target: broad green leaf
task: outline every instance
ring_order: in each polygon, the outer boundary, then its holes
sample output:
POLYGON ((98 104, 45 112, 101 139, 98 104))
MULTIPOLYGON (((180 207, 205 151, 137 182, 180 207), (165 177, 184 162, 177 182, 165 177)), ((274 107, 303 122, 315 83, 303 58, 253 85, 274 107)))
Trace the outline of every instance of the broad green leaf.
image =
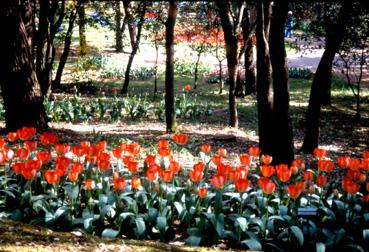
POLYGON ((174 202, 174 205, 177 211, 179 216, 181 216, 183 211, 185 210, 181 202, 176 202, 178 201, 174 202))
POLYGON ((242 217, 238 217, 236 220, 236 222, 242 231, 245 232, 247 228, 247 222, 246 218, 242 217))
POLYGON ((293 235, 296 239, 297 243, 298 243, 299 247, 302 247, 304 243, 304 237, 303 233, 299 227, 295 226, 291 226, 290 229, 291 230, 293 235))
POLYGON ((241 245, 246 246, 247 246, 248 249, 253 250, 262 250, 262 246, 260 242, 254 239, 247 239, 242 241, 241 240, 241 245))
POLYGON ((155 208, 150 208, 148 209, 149 221, 151 223, 156 223, 158 215, 159 214, 157 209, 155 208))
POLYGON ((365 229, 364 231, 363 229, 363 236, 365 243, 366 241, 368 245, 369 243, 369 229, 365 229))
POLYGON ((185 244, 189 246, 199 246, 201 242, 202 237, 200 236, 194 236, 192 235, 190 236, 186 239, 185 244))
POLYGON ((86 218, 84 221, 84 229, 89 230, 93 228, 92 224, 93 220, 93 218, 86 218))
POLYGON ((317 243, 316 244, 316 252, 325 252, 326 248, 325 244, 320 242, 319 242, 317 243))
POLYGON ((102 237, 115 238, 118 236, 119 232, 119 231, 113 229, 107 228, 105 229, 104 229, 102 233, 102 237))
POLYGON ((167 228, 167 219, 164 217, 157 217, 157 227, 161 234, 165 234, 165 232, 167 228))
POLYGON ((222 213, 218 215, 216 221, 216 230, 219 237, 222 237, 223 236, 224 228, 224 214, 222 213))
POLYGON ((214 212, 217 217, 221 212, 222 210, 222 202, 223 204, 222 197, 222 193, 218 190, 217 189, 215 199, 214 212))
POLYGON ((134 213, 130 212, 124 212, 120 214, 120 217, 123 222, 127 217, 131 216, 135 216, 134 213))
POLYGON ((365 252, 365 251, 360 245, 356 244, 349 244, 344 248, 347 248, 342 250, 345 251, 351 251, 355 252, 353 251, 360 252, 365 252))
POLYGON ((199 228, 195 227, 191 228, 189 228, 187 229, 187 233, 191 236, 201 236, 201 230, 199 228))
POLYGON ((266 243, 265 246, 265 251, 273 251, 280 252, 284 252, 285 250, 273 243, 266 243))
POLYGON ((146 232, 146 228, 145 221, 144 222, 143 218, 137 218, 136 220, 135 218, 136 228, 136 233, 138 237, 144 237, 146 232))

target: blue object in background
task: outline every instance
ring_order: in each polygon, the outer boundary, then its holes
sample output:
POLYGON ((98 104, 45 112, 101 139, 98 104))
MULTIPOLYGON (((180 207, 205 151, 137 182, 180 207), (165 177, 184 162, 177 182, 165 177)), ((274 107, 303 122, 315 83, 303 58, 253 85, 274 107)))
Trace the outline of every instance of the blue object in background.
POLYGON ((292 37, 292 28, 294 25, 295 19, 292 14, 292 11, 289 11, 288 13, 288 17, 286 23, 285 33, 285 37, 290 38, 292 37))

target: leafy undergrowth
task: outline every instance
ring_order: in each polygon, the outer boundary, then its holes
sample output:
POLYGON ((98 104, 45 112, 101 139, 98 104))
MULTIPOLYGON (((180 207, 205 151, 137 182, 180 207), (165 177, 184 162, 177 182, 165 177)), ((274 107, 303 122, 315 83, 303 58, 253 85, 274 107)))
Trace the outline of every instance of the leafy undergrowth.
POLYGON ((95 251, 111 251, 113 252, 122 251, 126 252, 133 251, 137 252, 146 251, 158 252, 163 251, 191 252, 192 251, 206 252, 211 251, 217 251, 220 249, 218 248, 187 247, 182 244, 168 244, 151 241, 143 241, 123 239, 118 239, 102 238, 85 233, 79 232, 57 232, 43 227, 5 220, 0 220, 0 251, 4 252, 11 251, 36 251, 40 252, 53 251, 84 251, 88 252, 95 251))

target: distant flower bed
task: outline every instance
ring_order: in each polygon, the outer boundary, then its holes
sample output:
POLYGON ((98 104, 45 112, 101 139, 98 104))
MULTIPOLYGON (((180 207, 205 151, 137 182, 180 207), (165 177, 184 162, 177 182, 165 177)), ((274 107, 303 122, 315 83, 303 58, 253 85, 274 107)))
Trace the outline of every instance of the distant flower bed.
POLYGON ((297 78, 308 79, 312 78, 312 73, 310 69, 306 68, 289 68, 288 73, 290 78, 297 78))
POLYGON ((116 146, 110 146, 104 141, 89 142, 83 141, 76 145, 60 143, 59 137, 51 133, 36 134, 36 129, 25 127, 15 132, 8 133, 7 138, 0 140, 0 159, 1 165, 0 188, 0 217, 46 226, 56 230, 83 229, 96 235, 167 241, 174 240, 178 234, 189 245, 213 245, 222 242, 230 247, 257 250, 295 251, 301 249, 308 251, 321 251, 339 249, 356 249, 360 251, 368 250, 369 238, 369 184, 367 176, 369 171, 369 151, 364 152, 361 158, 343 156, 334 161, 329 159, 324 149, 316 149, 314 153, 315 159, 310 167, 298 159, 289 164, 272 165, 273 157, 261 154, 261 150, 256 146, 249 147, 248 152, 240 154, 237 160, 231 161, 225 148, 220 148, 214 152, 209 144, 203 144, 190 150, 191 140, 186 134, 175 134, 169 139, 160 140, 144 153, 139 143, 123 142, 116 146), (327 180, 327 175, 340 169, 344 176, 337 185, 327 180), (187 157, 189 152, 195 157, 191 163, 187 157))

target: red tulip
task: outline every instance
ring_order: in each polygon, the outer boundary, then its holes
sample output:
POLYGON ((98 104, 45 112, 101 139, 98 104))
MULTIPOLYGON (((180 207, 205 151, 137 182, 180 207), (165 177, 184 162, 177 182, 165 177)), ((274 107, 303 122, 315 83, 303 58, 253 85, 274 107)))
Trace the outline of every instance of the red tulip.
POLYGON ((212 162, 216 165, 220 164, 222 161, 222 157, 219 155, 214 155, 212 158, 212 162))
POLYGON ((346 156, 341 156, 343 157, 339 157, 337 160, 338 166, 344 169, 345 167, 346 169, 349 165, 350 159, 350 157, 346 156))
POLYGON ((71 172, 74 172, 80 174, 84 171, 83 170, 84 166, 83 163, 75 162, 71 164, 71 172))
POLYGON ((83 147, 77 145, 73 145, 75 146, 71 146, 73 147, 71 148, 74 155, 77 155, 75 156, 80 157, 84 155, 84 152, 83 147))
POLYGON ((149 166, 156 163, 156 155, 152 154, 148 154, 145 159, 145 161, 147 165, 148 166, 149 166))
POLYGON ((224 176, 228 177, 229 174, 232 169, 233 168, 229 165, 221 163, 220 162, 217 166, 217 170, 218 174, 224 175, 224 176))
POLYGON ((321 148, 315 148, 313 152, 314 157, 320 159, 325 157, 326 155, 326 150, 321 148))
POLYGON ((200 162, 197 163, 193 165, 193 170, 194 170, 198 171, 203 172, 205 168, 205 164, 204 163, 200 161, 200 162))
POLYGON ((260 156, 261 150, 260 151, 259 147, 253 146, 249 148, 249 153, 251 156, 258 157, 260 156))
MULTIPOLYGON (((29 150, 30 151, 35 150, 37 147, 37 141, 26 141, 24 144, 25 148, 29 150)), ((0 149, 3 149, 3 147, 0 147, 0 149)))
POLYGON ((33 137, 36 133, 36 129, 32 127, 24 127, 21 129, 17 130, 17 134, 19 138, 23 141, 25 141, 33 137))
POLYGON ((113 185, 114 189, 121 191, 125 189, 126 185, 126 182, 124 178, 115 178, 113 181, 113 185))
POLYGON ((48 183, 51 184, 57 183, 59 180, 59 176, 57 172, 58 171, 52 170, 47 170, 45 173, 45 178, 48 183))
POLYGON ((122 148, 118 147, 117 147, 113 149, 112 152, 114 157, 118 159, 121 159, 123 157, 124 151, 122 148))
POLYGON ((239 158, 240 158, 240 161, 241 165, 245 166, 249 166, 251 162, 251 157, 247 154, 241 154, 239 158))
POLYGON ((78 172, 70 171, 68 175, 68 179, 72 182, 76 182, 78 179, 79 174, 78 172))
POLYGON ((342 181, 342 185, 343 191, 344 189, 347 193, 351 194, 355 194, 359 191, 360 187, 361 186, 357 184, 350 179, 348 178, 344 178, 342 181))
POLYGON ((169 143, 169 140, 163 139, 162 139, 158 141, 158 148, 164 148, 168 147, 169 143))
POLYGON ((7 137, 8 141, 11 142, 15 142, 18 138, 18 136, 16 132, 8 132, 7 137))
POLYGON ((238 192, 245 192, 249 186, 249 180, 245 179, 239 179, 239 180, 235 182, 235 187, 238 192))
POLYGON ((45 151, 41 151, 37 153, 36 156, 38 160, 42 162, 42 164, 44 164, 48 163, 51 159, 51 154, 49 152, 45 151))
POLYGON ((174 173, 178 173, 181 168, 180 164, 177 162, 173 160, 171 160, 168 167, 168 170, 170 170, 174 173))
POLYGON ((311 171, 307 170, 308 171, 304 171, 303 176, 304 180, 309 181, 311 181, 313 178, 313 173, 311 171))
POLYGON ((321 171, 325 172, 329 172, 328 173, 333 171, 334 167, 334 165, 332 161, 326 160, 319 160, 318 163, 318 167, 321 171))
POLYGON ((262 155, 261 158, 262 163, 268 165, 272 162, 272 156, 268 155, 262 155))
POLYGON ((18 148, 16 152, 16 157, 17 155, 20 159, 24 160, 28 159, 30 152, 28 149, 22 148, 18 148))
POLYGON ((365 159, 369 159, 369 150, 367 150, 363 152, 363 158, 365 159))
POLYGON ((321 188, 325 186, 326 186, 327 182, 327 177, 323 175, 319 175, 316 180, 316 182, 317 186, 321 187, 321 188))
POLYGON ((160 171, 160 166, 158 171, 158 166, 157 165, 152 165, 147 169, 146 174, 147 179, 151 181, 155 181, 157 179, 158 173, 159 169, 160 171))
POLYGON ((158 154, 163 157, 166 157, 170 155, 171 153, 171 148, 167 147, 161 147, 163 148, 158 148, 158 154))
POLYGON ((258 184, 261 188, 265 194, 272 194, 275 190, 276 186, 274 182, 271 180, 265 177, 264 178, 260 178, 258 181, 258 184))
POLYGON ((138 189, 141 185, 141 179, 137 177, 135 177, 131 179, 131 187, 134 189, 138 189))
POLYGON ((271 165, 261 165, 260 168, 261 173, 264 177, 268 177, 272 176, 275 172, 275 170, 273 166, 271 165))
POLYGON ((224 157, 228 156, 227 155, 227 150, 224 148, 219 148, 217 152, 219 156, 224 157))
POLYGON ((174 135, 173 136, 173 141, 180 145, 185 145, 188 141, 189 140, 187 135, 183 134, 176 134, 174 135))
POLYGON ((363 159, 361 162, 361 169, 366 170, 364 171, 369 171, 369 158, 365 158, 367 159, 363 159))
POLYGON ((277 175, 278 179, 282 182, 286 182, 289 181, 289 180, 291 176, 291 170, 287 168, 282 169, 278 169, 277 171, 277 175))
POLYGON ((85 184, 86 189, 89 190, 93 190, 95 187, 95 181, 92 179, 86 179, 85 184))
POLYGON ((205 198, 207 194, 208 190, 208 188, 200 187, 202 188, 198 188, 198 194, 200 198, 205 198))
POLYGON ((352 170, 357 170, 359 169, 361 165, 361 161, 358 159, 350 159, 349 162, 349 168, 352 170))
POLYGON ((200 147, 201 152, 206 153, 207 153, 207 154, 211 152, 211 145, 207 144, 202 144, 200 147))
POLYGON ((13 171, 17 174, 21 174, 23 169, 25 168, 25 163, 21 162, 16 162, 18 163, 13 163, 12 166, 13 171))
POLYGON ((161 177, 163 181, 168 183, 172 181, 174 174, 171 170, 161 170, 160 173, 160 177, 161 177))
POLYGON ((136 143, 132 143, 127 145, 127 150, 130 154, 135 155, 139 154, 140 152, 140 148, 141 148, 139 144, 136 143))
POLYGON ((191 85, 187 84, 189 85, 185 85, 184 88, 185 91, 190 91, 191 89, 191 85))
POLYGON ((52 145, 56 143, 57 141, 58 143, 58 138, 55 134, 49 133, 44 133, 40 136, 40 140, 41 144, 46 145, 52 145))
POLYGON ((138 172, 138 165, 139 163, 137 161, 133 160, 131 161, 127 164, 127 166, 128 170, 132 173, 138 172))
POLYGON ((70 146, 66 144, 56 144, 55 146, 55 150, 58 156, 64 156, 68 151, 69 153, 70 147, 70 146))
POLYGON ((227 182, 227 178, 223 175, 219 174, 217 174, 211 179, 211 183, 215 186, 214 187, 218 189, 223 187, 226 183, 227 182))
POLYGON ((295 199, 299 197, 302 191, 300 186, 296 185, 289 185, 286 189, 286 191, 288 194, 290 198, 295 199))
POLYGON ((190 178, 193 182, 198 182, 202 180, 204 173, 201 171, 196 170, 192 170, 189 174, 190 178))

